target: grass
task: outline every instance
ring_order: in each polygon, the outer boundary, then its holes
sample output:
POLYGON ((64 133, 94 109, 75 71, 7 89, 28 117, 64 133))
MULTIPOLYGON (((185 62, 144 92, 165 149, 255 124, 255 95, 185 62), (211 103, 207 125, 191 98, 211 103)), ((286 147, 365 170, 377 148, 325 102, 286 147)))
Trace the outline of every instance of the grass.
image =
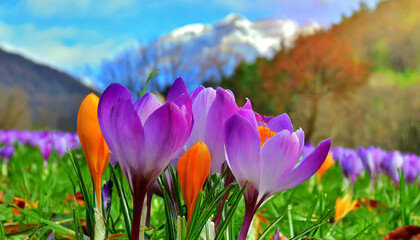
MULTIPOLYGON (((387 176, 382 175, 373 190, 370 186, 369 176, 366 174, 358 179, 352 188, 342 174, 340 167, 336 164, 326 172, 320 182, 314 177, 296 188, 275 195, 262 205, 257 215, 258 221, 254 221, 252 233, 258 233, 248 239, 258 239, 260 234, 264 234, 263 239, 269 239, 277 229, 289 238, 298 239, 305 237, 312 239, 380 239, 387 233, 398 227, 409 224, 420 225, 420 195, 418 185, 395 185, 387 176), (347 192, 351 192, 353 199, 372 199, 378 201, 379 205, 371 209, 362 204, 336 224, 333 220, 335 199, 347 192)), ((61 161, 56 162, 56 156, 51 156, 48 166, 44 168, 42 157, 38 150, 27 147, 17 147, 15 156, 10 160, 8 167, 8 176, 0 176, 0 190, 3 194, 0 206, 0 238, 17 239, 37 235, 37 239, 46 238, 53 228, 56 233, 61 233, 61 237, 71 234, 70 230, 77 234, 76 226, 80 227, 84 224, 75 224, 73 219, 79 219, 86 220, 86 209, 71 199, 67 201, 66 196, 74 192, 81 192, 75 172, 72 168, 69 156, 65 155, 61 161), (37 207, 25 207, 26 214, 14 215, 8 204, 12 202, 14 197, 19 197, 25 199, 28 205, 39 201, 37 207), (12 234, 10 224, 19 224, 19 231, 12 234)), ((147 235, 153 239, 165 239, 165 225, 166 221, 164 203, 162 198, 155 196, 152 203, 151 229, 146 231, 147 235)), ((120 200, 118 191, 114 188, 108 229, 111 234, 126 233, 126 227, 125 216, 122 211, 124 202, 120 200)), ((228 216, 231 217, 232 226, 225 226, 227 230, 225 235, 235 236, 239 233, 244 213, 244 203, 242 198, 234 213, 224 206, 228 216)), ((81 150, 76 150, 75 154, 88 191, 92 190, 92 185, 87 167, 81 150)), ((120 175, 122 188, 126 194, 128 205, 127 213, 131 211, 132 200, 126 179, 120 175)), ((111 171, 108 167, 102 178, 104 182, 111 178, 111 171)))

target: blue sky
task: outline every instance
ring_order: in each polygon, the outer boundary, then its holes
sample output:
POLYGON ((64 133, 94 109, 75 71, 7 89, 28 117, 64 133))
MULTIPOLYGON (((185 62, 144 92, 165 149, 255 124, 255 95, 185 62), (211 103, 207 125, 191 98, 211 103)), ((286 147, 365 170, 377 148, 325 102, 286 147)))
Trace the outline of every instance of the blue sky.
MULTIPOLYGON (((187 24, 196 23, 202 23, 211 24, 220 21, 230 13, 237 13, 246 17, 253 21, 261 19, 293 19, 301 25, 316 22, 323 26, 339 22, 343 14, 348 15, 354 10, 358 8, 360 0, 217 0, 211 1, 189 0, 19 0, 0 0, 0 46, 9 50, 21 53, 31 58, 66 71, 75 72, 80 71, 85 65, 98 66, 103 59, 112 57, 125 48, 147 43, 168 33, 172 30, 187 24)), ((364 0, 372 8, 379 0, 364 0)))

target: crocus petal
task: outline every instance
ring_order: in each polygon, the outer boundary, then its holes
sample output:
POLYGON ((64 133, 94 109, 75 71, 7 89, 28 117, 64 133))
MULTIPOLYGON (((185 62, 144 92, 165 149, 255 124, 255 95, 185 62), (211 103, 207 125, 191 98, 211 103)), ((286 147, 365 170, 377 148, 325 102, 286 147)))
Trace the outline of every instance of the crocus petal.
POLYGON ((278 183, 284 175, 289 175, 293 169, 300 155, 300 151, 299 140, 296 134, 294 133, 291 134, 288 130, 283 130, 267 140, 264 144, 261 149, 260 155, 261 163, 261 174, 260 189, 259 189, 261 193, 272 193, 276 190, 278 183))
MULTIPOLYGON (((138 147, 142 145, 143 139, 143 128, 139 117, 134 108, 134 102, 131 94, 126 88, 119 84, 111 84, 103 93, 99 103, 98 112, 98 117, 101 130, 110 150, 120 164, 130 184, 133 183, 136 178, 139 169, 143 168, 142 163, 137 161, 141 149, 138 147)), ((133 186, 131 185, 130 186, 133 191, 133 186)))
POLYGON ((299 155, 302 154, 304 146, 305 146, 305 140, 304 131, 300 128, 295 132, 299 140, 300 146, 299 155))
POLYGON ((251 102, 248 98, 246 98, 246 102, 242 108, 241 109, 253 110, 251 102))
POLYGON ((242 108, 238 111, 239 114, 247 119, 252 126, 252 127, 256 129, 258 128, 258 124, 253 110, 252 109, 250 110, 242 108))
POLYGON ((289 131, 289 132, 293 132, 293 127, 289 116, 285 113, 282 114, 277 116, 272 119, 268 122, 266 126, 270 128, 271 130, 275 132, 279 132, 285 129, 289 131))
POLYGON ((335 204, 336 210, 334 216, 334 222, 336 223, 343 218, 351 211, 353 210, 357 203, 357 200, 353 200, 350 204, 351 199, 349 195, 346 195, 342 200, 339 196, 337 199, 335 204))
POLYGON ((150 179, 156 179, 170 161, 183 147, 191 131, 191 125, 188 124, 192 116, 182 111, 174 102, 168 102, 158 109, 149 117, 144 126, 144 138, 148 140, 143 143, 143 148, 147 150, 141 152, 144 163, 142 171, 145 175, 150 175, 150 179))
POLYGON ((221 170, 222 165, 225 161, 224 136, 225 122, 235 113, 239 110, 238 109, 234 97, 227 91, 219 87, 216 91, 216 97, 214 101, 209 110, 207 120, 205 136, 205 142, 208 147, 211 154, 212 163, 211 164, 211 172, 213 173, 222 171, 221 170))
POLYGON ((297 186, 304 182, 317 172, 324 162, 328 154, 330 147, 331 141, 328 139, 321 142, 307 157, 303 159, 297 167, 285 178, 278 185, 280 188, 276 191, 280 192, 297 186))
POLYGON ((162 103, 158 100, 154 94, 150 93, 147 93, 144 95, 139 99, 137 101, 135 104, 135 109, 140 119, 143 126, 147 119, 156 109, 157 109, 162 106, 162 103))
POLYGON ((193 90, 191 94, 190 94, 192 102, 194 102, 195 99, 201 91, 205 89, 205 87, 201 85, 200 86, 193 90))
POLYGON ((232 172, 239 184, 241 188, 249 178, 258 190, 259 186, 260 172, 260 161, 259 157, 260 153, 260 140, 259 135, 256 129, 252 127, 251 123, 244 117, 239 114, 235 114, 226 122, 225 129, 226 133, 225 142, 227 161, 232 172))
POLYGON ((192 129, 191 134, 186 145, 190 147, 196 143, 205 139, 205 127, 207 123, 207 118, 208 112, 216 96, 216 91, 211 88, 207 88, 200 91, 194 101, 192 105, 192 109, 194 118, 194 124, 192 129))
POLYGON ((178 77, 172 85, 170 89, 169 90, 167 97, 167 102, 175 102, 178 98, 184 94, 189 96, 189 92, 187 87, 184 81, 181 77, 178 77))
POLYGON ((117 162, 117 159, 114 157, 112 153, 111 152, 109 161, 114 168, 117 162))

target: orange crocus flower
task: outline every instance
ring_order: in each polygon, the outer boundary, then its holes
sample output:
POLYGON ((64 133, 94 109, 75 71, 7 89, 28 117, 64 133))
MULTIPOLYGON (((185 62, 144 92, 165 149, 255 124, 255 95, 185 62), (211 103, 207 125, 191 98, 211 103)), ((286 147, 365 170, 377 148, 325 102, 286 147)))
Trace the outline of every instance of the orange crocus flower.
POLYGON ((316 173, 318 180, 321 180, 323 174, 331 167, 335 164, 334 160, 333 159, 332 154, 333 153, 329 152, 326 159, 319 169, 316 173))
POLYGON ((97 209, 102 213, 101 198, 101 177, 108 164, 110 156, 110 152, 101 132, 98 120, 97 111, 98 109, 99 99, 95 94, 91 93, 85 97, 79 109, 77 121, 77 128, 79 139, 85 155, 88 167, 93 179, 96 197, 97 209))
POLYGON ((177 169, 179 177, 182 192, 184 200, 187 206, 188 216, 188 222, 190 221, 192 216, 198 195, 201 190, 210 170, 210 166, 211 162, 210 153, 206 145, 202 142, 199 142, 194 145, 181 156, 177 164, 177 169))
POLYGON ((350 195, 346 195, 342 200, 339 196, 337 199, 335 205, 336 210, 335 212, 334 219, 335 224, 351 211, 354 209, 358 201, 356 200, 351 201, 350 195))

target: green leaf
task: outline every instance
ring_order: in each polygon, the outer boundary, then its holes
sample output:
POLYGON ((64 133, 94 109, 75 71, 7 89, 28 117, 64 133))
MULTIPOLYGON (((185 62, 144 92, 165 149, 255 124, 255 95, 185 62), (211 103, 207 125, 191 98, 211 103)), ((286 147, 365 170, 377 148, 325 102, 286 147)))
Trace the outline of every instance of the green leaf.
POLYGON ((318 195, 315 195, 315 199, 313 201, 309 211, 306 219, 305 226, 304 228, 307 228, 312 218, 314 210, 318 201, 318 195))
POLYGON ((221 221, 217 229, 218 230, 217 233, 216 240, 220 240, 223 238, 223 234, 224 232, 227 228, 230 223, 231 225, 231 219, 232 219, 237 208, 240 200, 242 197, 244 193, 249 181, 248 180, 240 191, 239 189, 241 188, 237 187, 232 195, 231 201, 232 199, 232 204, 230 209, 226 217, 227 218, 222 221, 224 222, 221 221))
POLYGON ((154 69, 149 75, 145 84, 145 85, 142 90, 138 95, 139 98, 143 96, 145 93, 146 95, 146 89, 149 82, 151 78, 153 78, 157 73, 158 75, 159 69, 154 69))
POLYGON ((161 189, 163 194, 166 222, 165 227, 167 235, 166 237, 169 239, 176 239, 176 224, 174 220, 172 204, 170 198, 169 194, 170 194, 166 186, 165 188, 164 182, 166 182, 165 173, 163 173, 159 176, 158 181, 158 183, 161 189))
POLYGON ((402 226, 405 226, 410 224, 409 212, 407 196, 407 188, 405 178, 401 169, 400 167, 398 170, 399 176, 400 186, 400 192, 399 190, 400 196, 400 204, 401 216, 402 226))
POLYGON ((5 231, 4 233, 5 228, 4 230, 3 222, 1 221, 0 221, 0 238, 4 238, 5 236, 5 231))
MULTIPOLYGON (((64 234, 70 235, 72 236, 76 236, 75 232, 72 230, 60 225, 55 222, 43 219, 31 212, 21 209, 14 205, 9 204, 8 207, 10 207, 14 208, 18 210, 23 214, 27 216, 35 219, 41 224, 45 225, 49 227, 57 232, 64 234)), ((84 236, 84 239, 90 239, 86 236, 84 236)))
POLYGON ((86 218, 87 229, 90 236, 93 237, 94 221, 95 223, 94 212, 94 203, 91 195, 91 191, 89 191, 86 184, 79 164, 77 160, 74 152, 71 152, 67 149, 72 164, 78 180, 80 189, 84 199, 86 206, 86 218))

